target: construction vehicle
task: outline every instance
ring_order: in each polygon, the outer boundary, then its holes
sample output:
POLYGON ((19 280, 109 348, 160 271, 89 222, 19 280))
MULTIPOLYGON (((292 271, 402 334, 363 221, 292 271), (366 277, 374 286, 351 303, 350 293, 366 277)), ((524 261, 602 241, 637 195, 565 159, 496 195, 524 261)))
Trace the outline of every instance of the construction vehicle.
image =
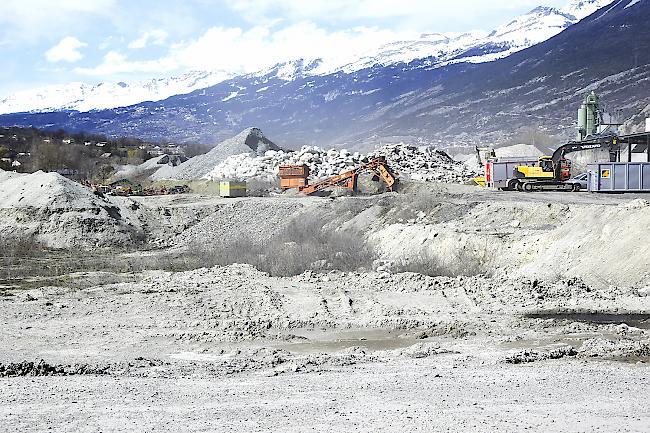
MULTIPOLYGON (((391 172, 384 157, 378 157, 363 163, 358 167, 352 170, 336 175, 313 184, 308 184, 305 181, 305 186, 298 187, 299 191, 307 196, 329 188, 341 188, 356 191, 357 180, 360 174, 368 172, 373 173, 373 181, 383 180, 387 191, 392 191, 397 183, 397 179, 391 172)), ((290 168, 284 167, 280 167, 280 173, 290 173, 296 171, 295 167, 290 168)), ((301 172, 306 174, 306 171, 301 172)))
MULTIPOLYGON (((488 148, 480 148, 477 146, 475 146, 477 157, 478 164, 480 168, 484 168, 485 165, 482 160, 481 152, 485 152, 487 158, 496 158, 495 150, 488 148)), ((472 182, 477 185, 482 187, 486 187, 486 176, 478 176, 471 179, 472 182)))
POLYGON ((550 156, 539 157, 535 164, 525 160, 520 164, 515 164, 512 170, 507 170, 505 179, 499 178, 498 171, 494 169, 498 163, 512 165, 513 161, 488 160, 486 167, 486 177, 487 183, 505 190, 534 191, 545 190, 568 191, 575 191, 580 189, 580 185, 569 181, 571 177, 571 161, 565 158, 568 153, 597 149, 608 149, 610 161, 617 161, 620 153, 619 139, 617 135, 611 134, 603 134, 601 135, 593 135, 588 139, 580 141, 573 141, 561 146, 550 156))

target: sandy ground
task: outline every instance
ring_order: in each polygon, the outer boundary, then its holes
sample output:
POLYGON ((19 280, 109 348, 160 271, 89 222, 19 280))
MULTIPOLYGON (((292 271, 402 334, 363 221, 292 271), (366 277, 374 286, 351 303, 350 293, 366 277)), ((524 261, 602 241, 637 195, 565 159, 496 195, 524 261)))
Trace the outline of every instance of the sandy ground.
POLYGON ((91 365, 104 368, 104 374, 28 375, 0 378, 0 430, 9 432, 66 431, 74 432, 121 431, 504 431, 641 432, 650 427, 650 378, 649 299, 629 288, 613 294, 569 282, 508 285, 484 277, 454 278, 402 274, 386 277, 376 273, 311 273, 289 278, 274 278, 242 265, 177 273, 148 272, 136 281, 92 286, 85 289, 45 288, 7 291, 0 301, 2 312, 0 358, 5 363, 44 359, 52 365, 91 365), (570 297, 576 310, 613 312, 608 316, 554 316, 570 297), (550 317, 525 317, 545 310, 550 317))
MULTIPOLYGON (((647 246, 638 232, 650 222, 650 207, 641 196, 551 193, 529 194, 490 192, 467 186, 407 185, 401 194, 341 199, 276 197, 227 200, 198 195, 110 199, 135 232, 144 234, 148 243, 103 258, 106 269, 51 269, 57 254, 2 262, 31 275, 0 280, 0 432, 224 431, 385 431, 510 432, 515 431, 650 432, 650 281, 647 246), (244 237, 261 244, 286 227, 293 218, 311 221, 317 216, 322 228, 360 234, 381 253, 380 266, 349 272, 320 270, 289 277, 274 277, 243 264, 167 272, 155 269, 120 269, 114 264, 143 259, 172 251, 195 259, 197 244, 219 250, 222 241, 244 237), (451 268, 461 249, 472 257, 451 276, 432 276, 394 270, 392 261, 425 258, 451 268), (472 276, 469 267, 477 261, 484 271, 472 276)), ((59 259, 86 264, 70 251, 59 253, 59 259)), ((65 239, 66 227, 52 226, 53 239, 65 239)), ((86 255, 100 258, 105 252, 89 251, 86 255)))
POLYGON ((254 373, 221 378, 191 377, 175 378, 87 377, 19 378, 2 380, 2 404, 0 408, 0 427, 5 432, 57 431, 74 432, 121 431, 206 431, 237 432, 241 431, 322 432, 360 431, 485 432, 541 431, 548 432, 643 432, 649 429, 650 421, 648 369, 625 364, 572 362, 527 366, 456 366, 453 357, 435 358, 336 368, 326 372, 284 375, 272 377, 254 373))

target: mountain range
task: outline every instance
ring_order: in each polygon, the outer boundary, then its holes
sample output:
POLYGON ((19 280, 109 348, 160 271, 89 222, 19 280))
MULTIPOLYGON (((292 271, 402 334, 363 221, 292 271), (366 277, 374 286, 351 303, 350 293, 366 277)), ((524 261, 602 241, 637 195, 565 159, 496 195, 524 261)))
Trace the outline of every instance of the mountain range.
MULTIPOLYGON (((417 39, 391 42, 361 54, 358 60, 352 63, 323 62, 319 59, 304 59, 315 66, 311 70, 300 70, 307 75, 325 75, 340 71, 353 72, 377 65, 387 65, 429 57, 435 58, 438 65, 467 61, 477 63, 494 60, 548 39, 591 13, 611 0, 574 0, 567 7, 560 9, 539 7, 488 33, 480 31, 454 34, 433 33, 420 35, 417 39)), ((145 101, 159 101, 175 95, 188 93, 215 85, 235 76, 224 71, 192 71, 176 77, 155 79, 133 82, 106 82, 93 85, 76 82, 63 85, 54 85, 18 92, 0 99, 0 114, 23 112, 87 111, 128 106, 145 101)), ((293 62, 289 62, 284 68, 277 68, 281 77, 290 80, 294 78, 293 62)), ((260 71, 252 75, 265 76, 267 71, 260 71)))
POLYGON ((194 142, 218 142, 251 125, 259 126, 278 143, 291 146, 302 144, 341 145, 362 148, 389 141, 403 141, 449 147, 501 142, 521 128, 533 126, 553 135, 572 137, 576 110, 585 92, 596 90, 613 107, 620 108, 626 117, 635 115, 650 102, 650 39, 644 29, 650 17, 649 0, 618 0, 610 4, 598 0, 573 2, 564 9, 538 8, 483 37, 480 44, 461 42, 472 35, 423 35, 418 41, 392 43, 351 65, 327 65, 317 60, 300 60, 277 66, 263 72, 230 78, 209 87, 151 102, 142 102, 131 106, 86 112, 59 111, 44 113, 19 113, 0 116, 0 124, 43 127, 59 127, 118 135, 131 135, 149 139, 194 142), (576 24, 577 16, 590 13, 576 24))

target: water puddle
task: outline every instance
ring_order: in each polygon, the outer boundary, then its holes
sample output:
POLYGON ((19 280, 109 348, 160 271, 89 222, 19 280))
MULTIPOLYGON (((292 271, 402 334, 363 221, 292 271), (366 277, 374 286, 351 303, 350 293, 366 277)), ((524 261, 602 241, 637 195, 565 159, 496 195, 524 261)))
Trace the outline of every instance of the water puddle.
POLYGON ((348 331, 311 331, 295 332, 294 334, 309 339, 273 346, 285 349, 297 353, 333 353, 353 347, 359 347, 365 350, 370 351, 392 350, 396 349, 405 348, 426 340, 418 340, 413 337, 401 337, 404 331, 386 330, 352 330, 348 331))
POLYGON ((611 324, 617 325, 622 324, 643 329, 650 329, 650 314, 644 313, 618 314, 614 313, 588 312, 564 312, 550 311, 524 314, 526 318, 537 319, 577 322, 606 325, 611 324))

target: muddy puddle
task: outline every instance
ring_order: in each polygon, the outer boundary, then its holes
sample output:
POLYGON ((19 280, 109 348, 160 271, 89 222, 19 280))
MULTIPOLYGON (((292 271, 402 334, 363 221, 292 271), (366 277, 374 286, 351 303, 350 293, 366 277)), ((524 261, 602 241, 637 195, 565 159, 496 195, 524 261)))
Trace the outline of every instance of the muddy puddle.
POLYGON ((358 347, 370 351, 392 350, 396 349, 405 348, 427 340, 417 339, 415 337, 403 336, 404 331, 386 330, 361 330, 339 331, 334 332, 328 331, 310 331, 296 332, 293 334, 307 339, 273 345, 274 347, 281 348, 297 353, 333 353, 353 347, 358 347))
POLYGON ((623 324, 634 327, 644 329, 650 329, 650 314, 644 313, 625 314, 607 313, 573 312, 539 312, 526 314, 524 317, 532 319, 537 319, 578 322, 607 325, 612 324, 616 325, 623 324))

